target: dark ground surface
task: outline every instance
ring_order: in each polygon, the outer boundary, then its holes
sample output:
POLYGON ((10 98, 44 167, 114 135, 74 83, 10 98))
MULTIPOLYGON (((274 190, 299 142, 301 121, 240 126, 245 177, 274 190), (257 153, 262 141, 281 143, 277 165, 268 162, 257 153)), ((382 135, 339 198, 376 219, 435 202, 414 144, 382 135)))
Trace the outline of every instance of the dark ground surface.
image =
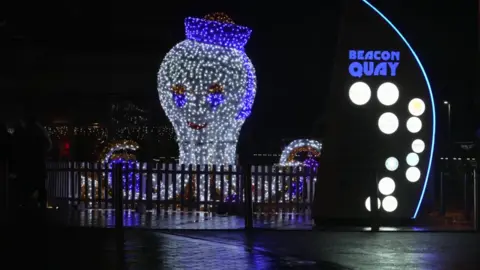
POLYGON ((179 230, 125 229, 119 238, 114 229, 77 227, 68 229, 57 222, 50 221, 41 223, 39 216, 23 215, 12 228, 3 231, 2 243, 4 247, 2 262, 6 269, 36 268, 37 269, 232 269, 420 269, 450 269, 455 270, 480 269, 480 234, 469 233, 395 232, 372 233, 368 232, 343 232, 260 230, 249 233, 237 230, 231 231, 179 230), (126 240, 121 252, 117 252, 116 240, 122 237, 126 240))
POLYGON ((254 243, 255 247, 266 250, 278 256, 287 256, 310 261, 322 261, 340 265, 347 269, 369 269, 373 270, 388 269, 433 269, 459 270, 468 269, 480 269, 480 234, 459 232, 455 233, 415 232, 382 232, 378 233, 362 232, 329 232, 307 231, 258 231, 248 235, 241 232, 184 231, 176 233, 179 235, 223 243, 236 244, 254 243))
POLYGON ((123 235, 125 242, 121 248, 122 252, 117 252, 116 233, 115 229, 81 228, 44 228, 42 235, 33 236, 33 232, 19 236, 12 235, 21 233, 18 229, 14 234, 12 230, 8 244, 10 248, 9 252, 4 252, 5 257, 1 262, 16 267, 4 269, 28 269, 35 265, 39 269, 130 269, 134 270, 163 269, 294 269, 345 269, 327 262, 305 261, 298 258, 277 255, 268 251, 236 243, 225 243, 213 241, 142 230, 124 230, 123 235))
MULTIPOLYGON (((168 230, 226 230, 243 229, 245 225, 244 218, 240 216, 226 215, 228 216, 217 215, 211 212, 182 212, 162 211, 158 213, 155 211, 144 214, 140 214, 133 211, 123 211, 123 222, 125 227, 134 228, 168 230)), ((62 219, 58 221, 73 226, 105 228, 111 228, 115 226, 115 214, 114 210, 106 210, 91 209, 82 211, 57 211, 56 219, 62 219)), ((312 221, 308 214, 300 214, 284 213, 286 214, 268 215, 254 215, 253 226, 260 229, 289 230, 312 230, 314 226, 312 221)), ((417 226, 387 227, 380 228, 384 231, 458 231, 472 230, 473 228, 471 224, 452 223, 448 224, 441 220, 430 223, 421 223, 417 226)), ((353 231, 363 231, 367 228, 361 227, 343 227, 335 226, 334 228, 330 227, 324 227, 328 230, 353 231)))

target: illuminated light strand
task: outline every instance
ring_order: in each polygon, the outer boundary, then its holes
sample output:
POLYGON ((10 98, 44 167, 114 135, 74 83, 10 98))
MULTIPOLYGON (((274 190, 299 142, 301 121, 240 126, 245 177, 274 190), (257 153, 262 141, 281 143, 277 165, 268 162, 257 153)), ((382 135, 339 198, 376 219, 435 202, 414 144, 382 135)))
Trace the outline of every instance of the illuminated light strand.
MULTIPOLYGON (((246 89, 255 88, 255 79, 253 71, 245 68, 245 62, 248 58, 244 52, 235 48, 220 46, 213 42, 199 42, 190 39, 189 28, 186 27, 187 40, 180 42, 167 54, 161 65, 158 75, 158 88, 160 101, 164 110, 171 121, 177 135, 180 153, 180 164, 201 164, 231 165, 235 164, 236 145, 240 129, 244 121, 235 117, 242 109, 244 102, 253 103, 254 94, 248 94, 246 89), (171 87, 180 84, 185 86, 186 105, 181 108, 171 99, 170 92, 171 87), (207 98, 212 85, 216 88, 221 90, 224 100, 219 104, 218 98, 207 98)), ((207 30, 204 34, 212 39, 218 38, 215 31, 209 35, 207 30)), ((193 18, 187 18, 191 26, 195 24, 193 18)), ((201 26, 208 27, 202 21, 201 26)), ((224 36, 221 38, 228 38, 232 36, 224 36)), ((211 20, 207 23, 216 23, 211 20)), ((249 66, 252 65, 248 59, 249 66)))
POLYGON ((209 14, 208 14, 204 16, 204 19, 212 21, 216 21, 225 23, 234 24, 235 24, 234 22, 229 16, 222 12, 217 12, 209 14))
MULTIPOLYGON (((158 74, 158 87, 159 97, 162 107, 169 118, 175 130, 179 147, 179 163, 187 165, 204 165, 216 165, 218 171, 221 165, 236 165, 236 150, 239 133, 246 117, 250 115, 255 95, 256 84, 254 68, 244 51, 244 47, 250 36, 251 30, 246 27, 224 22, 217 14, 206 19, 192 18, 185 18, 185 33, 187 39, 179 43, 167 53, 160 67, 158 74), (184 92, 174 89, 180 85, 185 88, 184 92), (172 98, 172 90, 178 96, 172 98), (211 20, 219 17, 221 21, 211 20)), ((205 173, 200 173, 200 201, 205 201, 205 173)), ((220 177, 218 176, 212 181, 218 188, 221 183, 220 177)), ((215 196, 214 192, 209 189, 207 193, 207 197, 215 196)), ((180 190, 180 178, 177 178, 177 190, 180 190)), ((236 178, 232 175, 232 183, 236 183, 236 178)), ((229 181, 225 178, 224 185, 229 181)), ((188 183, 188 178, 183 180, 188 183)), ((226 187, 225 193, 229 192, 226 187)))
POLYGON ((115 152, 122 151, 136 151, 140 148, 139 147, 138 143, 135 142, 130 140, 122 140, 124 141, 114 142, 111 143, 105 148, 104 152, 100 155, 100 161, 106 163, 110 162, 110 160, 112 156, 115 152))
MULTIPOLYGON (((147 168, 145 162, 143 165, 136 161, 136 156, 132 153, 128 153, 127 151, 135 152, 139 149, 139 145, 135 142, 130 140, 123 140, 110 143, 105 149, 101 155, 99 161, 102 162, 101 169, 105 170, 105 164, 107 164, 109 170, 112 170, 114 164, 122 164, 122 171, 127 171, 129 172, 122 175, 123 189, 123 194, 129 199, 146 199, 146 193, 140 190, 141 183, 139 182, 148 180, 146 173, 134 172, 140 170, 146 170, 147 168), (142 192, 143 196, 139 196, 142 192), (135 181, 135 186, 132 185, 135 181)), ((92 183, 95 187, 97 196, 104 196, 104 192, 99 193, 100 189, 97 174, 91 175, 89 176, 81 175, 82 198, 87 198, 92 199, 93 190, 92 183), (88 183, 88 190, 85 188, 88 183)), ((157 174, 152 174, 152 199, 157 200, 157 174)), ((103 188, 108 188, 110 193, 111 193, 113 177, 110 171, 107 176, 104 171, 101 175, 103 179, 107 178, 107 187, 100 187, 103 188)), ((165 189, 166 185, 161 180, 160 185, 160 191, 161 199, 165 199, 165 189)), ((168 185, 169 193, 169 199, 173 198, 172 184, 168 185)), ((143 188, 147 185, 143 184, 143 188)))
MULTIPOLYGON (((307 188, 313 189, 316 181, 316 176, 313 176, 313 183, 310 182, 311 176, 279 176, 278 178, 274 176, 266 177, 264 181, 261 174, 257 176, 252 175, 252 193, 256 191, 257 196, 256 198, 258 202, 267 202, 271 200, 281 202, 290 202, 290 188, 292 188, 292 201, 295 200, 306 199, 304 198, 309 195, 303 193, 304 187, 304 181, 307 185, 307 188), (265 182, 262 191, 261 182, 265 182), (298 194, 300 198, 297 198, 297 188, 299 189, 298 194), (259 185, 254 185, 256 180, 259 185), (282 186, 284 182, 286 186, 282 186), (270 194, 269 186, 271 190, 270 194), (261 201, 263 197, 264 201, 261 201)), ((282 166, 278 164, 273 166, 272 171, 274 173, 279 173, 302 172, 306 167, 311 168, 311 172, 316 173, 316 167, 310 167, 302 165, 303 164, 292 166, 282 166)), ((260 169, 264 172, 268 169, 264 167, 260 169)))
POLYGON ((414 213, 412 219, 416 218, 420 209, 428 184, 429 177, 431 172, 431 168, 432 164, 435 145, 436 124, 435 103, 432 88, 426 72, 418 56, 411 45, 403 35, 393 23, 379 10, 368 1, 366 0, 361 0, 380 16, 397 34, 402 40, 408 48, 415 59, 422 73, 426 83, 429 93, 432 109, 432 133, 430 153, 427 170, 424 183, 421 194, 414 213))
POLYGON ((241 109, 236 118, 236 120, 243 120, 247 118, 251 113, 256 93, 256 85, 255 70, 249 58, 244 54, 243 56, 244 60, 244 67, 247 72, 247 82, 246 91, 244 96, 242 109, 241 109))
MULTIPOLYGON (((98 140, 102 141, 106 141, 109 136, 107 128, 97 126, 79 127, 75 127, 71 128, 68 126, 45 126, 45 128, 49 134, 52 138, 61 139, 67 137, 71 135, 76 136, 92 136, 97 137, 98 140)), ((153 134, 157 135, 157 141, 168 139, 175 139, 175 133, 173 128, 167 127, 156 127, 140 126, 134 127, 129 126, 125 127, 117 127, 116 132, 117 136, 121 134, 127 134, 131 138, 133 137, 137 140, 141 140, 148 134, 153 134)))
POLYGON ((294 157, 300 152, 309 152, 316 157, 320 156, 322 145, 321 143, 315 140, 303 139, 298 139, 293 141, 288 145, 284 149, 281 154, 279 162, 280 166, 296 166, 302 164, 294 161, 294 157))
POLYGON ((187 39, 199 42, 242 50, 250 38, 251 32, 250 28, 229 23, 226 23, 214 20, 207 20, 205 19, 189 17, 185 19, 185 31, 187 39))
MULTIPOLYGON (((322 147, 321 143, 315 140, 303 139, 299 139, 293 141, 282 151, 278 165, 274 167, 274 171, 281 173, 288 170, 293 166, 293 170, 302 170, 306 167, 310 168, 315 172, 318 166, 318 162, 314 159, 320 156, 322 147), (302 152, 306 152, 309 153, 309 157, 303 162, 295 161, 294 159, 297 154, 302 152)), ((277 181, 277 177, 271 177, 271 183, 265 180, 264 191, 264 197, 272 196, 273 198, 278 193, 283 193, 279 201, 281 202, 285 202, 289 201, 289 195, 288 188, 292 187, 292 199, 296 199, 296 189, 299 189, 298 195, 303 196, 303 185, 305 181, 309 183, 310 177, 302 177, 304 176, 295 177, 285 176, 286 187, 282 187, 280 183, 284 183, 281 175, 277 181), (276 190, 272 188, 270 195, 268 191, 269 185, 275 187, 275 182, 278 181, 277 185, 278 189, 276 190)), ((314 175, 313 180, 313 184, 317 179, 314 175)), ((261 201, 261 196, 260 194, 257 200, 261 201)), ((259 182, 262 182, 262 177, 259 177, 259 182)), ((251 188, 255 188, 260 189, 260 187, 254 187, 251 188)), ((257 193, 261 194, 261 192, 257 193)))

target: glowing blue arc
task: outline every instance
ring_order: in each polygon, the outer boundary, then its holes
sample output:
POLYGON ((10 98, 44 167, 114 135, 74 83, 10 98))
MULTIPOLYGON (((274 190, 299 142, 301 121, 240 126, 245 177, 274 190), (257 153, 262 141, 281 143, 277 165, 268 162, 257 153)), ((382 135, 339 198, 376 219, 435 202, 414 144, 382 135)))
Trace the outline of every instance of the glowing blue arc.
POLYGON ((388 23, 391 27, 398 35, 409 49, 417 62, 419 67, 421 70, 428 88, 432 107, 432 138, 430 152, 430 156, 426 175, 424 185, 422 190, 421 195, 412 219, 416 218, 420 209, 425 193, 427 187, 430 174, 433 157, 435 141, 436 125, 435 104, 432 90, 431 85, 425 70, 419 58, 414 50, 407 40, 392 22, 379 10, 366 0, 361 0, 379 15, 382 19, 388 23))

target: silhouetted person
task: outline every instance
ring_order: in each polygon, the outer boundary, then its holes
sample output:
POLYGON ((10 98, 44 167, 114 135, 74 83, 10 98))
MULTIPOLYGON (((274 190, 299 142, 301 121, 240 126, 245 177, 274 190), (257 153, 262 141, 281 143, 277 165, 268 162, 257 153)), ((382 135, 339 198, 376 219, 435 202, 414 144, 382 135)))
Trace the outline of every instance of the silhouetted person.
POLYGON ((17 218, 18 208, 21 204, 24 204, 25 193, 25 189, 24 184, 21 180, 19 176, 25 168, 24 163, 26 162, 26 158, 23 152, 23 146, 25 139, 25 127, 22 121, 18 121, 15 126, 13 135, 11 137, 11 153, 10 168, 9 191, 9 218, 13 221, 17 218))
POLYGON ((46 181, 47 175, 46 160, 47 154, 51 147, 51 141, 46 131, 36 119, 32 115, 27 115, 21 123, 14 135, 15 169, 18 183, 21 190, 21 204, 30 204, 36 201, 41 208, 45 208, 47 202, 46 181))
POLYGON ((0 123, 0 174, 1 172, 0 179, 0 198, 1 200, 0 205, 0 209, 4 210, 7 205, 7 201, 9 192, 9 186, 7 182, 9 177, 10 169, 9 169, 12 157, 12 150, 11 152, 12 146, 11 135, 8 131, 5 123, 0 123))

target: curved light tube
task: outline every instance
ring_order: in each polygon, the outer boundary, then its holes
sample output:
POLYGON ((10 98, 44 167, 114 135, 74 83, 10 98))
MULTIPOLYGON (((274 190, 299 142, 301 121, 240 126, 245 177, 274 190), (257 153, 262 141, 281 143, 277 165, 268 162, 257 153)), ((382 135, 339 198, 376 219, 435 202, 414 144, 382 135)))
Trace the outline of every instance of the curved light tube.
POLYGON ((418 65, 421 70, 428 88, 432 107, 432 121, 433 119, 432 128, 432 139, 431 143, 430 156, 427 169, 427 172, 425 176, 425 180, 421 195, 412 219, 415 219, 417 216, 419 211, 424 197, 430 174, 433 157, 435 141, 436 125, 435 105, 434 100, 433 93, 430 82, 427 75, 425 70, 419 58, 414 50, 407 40, 392 22, 379 10, 368 1, 366 0, 361 0, 379 15, 383 20, 389 24, 391 28, 395 31, 409 49, 418 64, 418 65))

